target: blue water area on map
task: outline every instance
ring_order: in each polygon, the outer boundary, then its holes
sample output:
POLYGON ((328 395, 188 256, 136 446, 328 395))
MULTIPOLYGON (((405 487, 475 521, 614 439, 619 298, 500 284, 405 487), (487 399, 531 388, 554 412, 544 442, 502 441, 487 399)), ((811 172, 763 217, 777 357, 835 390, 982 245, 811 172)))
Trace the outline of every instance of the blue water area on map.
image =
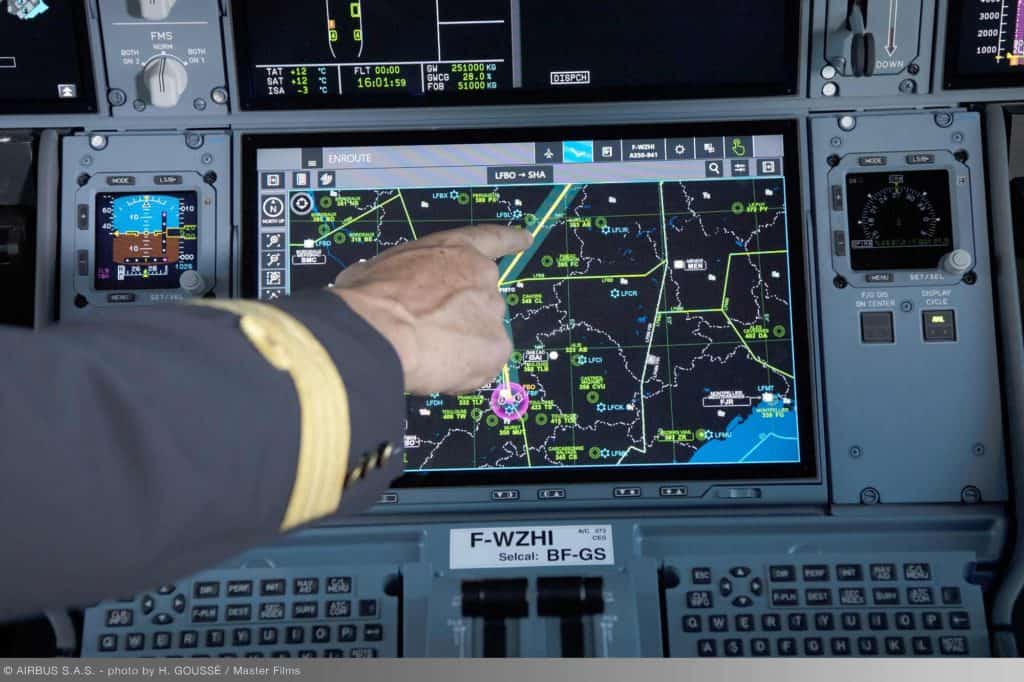
POLYGON ((688 464, 725 464, 779 462, 799 462, 800 458, 796 406, 795 400, 782 415, 769 417, 763 416, 778 408, 755 408, 748 416, 735 418, 725 427, 730 438, 710 440, 697 451, 688 464))

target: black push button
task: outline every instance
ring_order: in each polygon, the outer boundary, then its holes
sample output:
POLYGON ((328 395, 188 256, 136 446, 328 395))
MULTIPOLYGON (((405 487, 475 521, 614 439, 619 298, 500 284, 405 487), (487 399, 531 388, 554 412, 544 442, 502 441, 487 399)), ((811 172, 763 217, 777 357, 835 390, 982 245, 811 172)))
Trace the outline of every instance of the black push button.
POLYGON ((899 605, 899 591, 895 588, 873 588, 873 598, 875 605, 881 605, 885 606, 890 605, 899 605))
POLYGON ((713 599, 711 591, 689 591, 687 594, 687 607, 693 609, 697 609, 712 608, 713 604, 713 599))
POLYGON ((872 612, 868 614, 868 625, 871 630, 888 630, 888 621, 887 614, 883 612, 872 612))
POLYGON ((832 594, 830 589, 807 589, 805 592, 805 603, 809 606, 828 606, 832 604, 832 594))
POLYGON ((117 650, 118 642, 118 636, 111 634, 101 635, 98 642, 98 649, 103 652, 112 652, 117 650))
POLYGON ((292 614, 294 618, 301 619, 316 618, 318 613, 318 602, 295 602, 292 606, 292 614))
POLYGON ((251 630, 247 628, 239 628, 232 631, 232 642, 234 646, 247 646, 251 644, 252 638, 251 630))
POLYGON ((252 608, 250 604, 230 604, 225 607, 225 617, 227 621, 246 621, 251 620, 252 614, 252 608))
POLYGON ((907 589, 907 603, 914 606, 929 605, 934 604, 934 597, 932 589, 928 587, 911 587, 907 589))
POLYGON ((278 630, 273 627, 262 627, 259 632, 259 643, 262 645, 276 644, 278 641, 278 630))
POLYGON ((960 605, 962 599, 960 589, 956 587, 943 587, 941 590, 941 597, 944 605, 960 605))
POLYGON ((248 597, 252 595, 252 581, 231 581, 227 583, 226 592, 228 597, 248 597))
POLYGON ((304 628, 300 626, 290 626, 286 628, 286 642, 289 644, 298 644, 303 643, 305 639, 304 628))
POLYGON ((895 625, 898 630, 912 630, 916 629, 915 620, 913 613, 907 612, 899 612, 895 614, 895 625))
POLYGON ((371 600, 359 600, 359 616, 363 618, 376 618, 378 615, 378 604, 376 600, 369 599, 371 600))
POLYGON ((924 629, 931 630, 939 630, 943 628, 941 614, 936 612, 926 612, 922 614, 922 625, 924 629))
POLYGON ((352 586, 352 579, 349 577, 330 577, 326 579, 325 591, 330 594, 346 594, 351 592, 352 586))
POLYGON ((293 592, 297 595, 310 595, 317 594, 319 587, 319 580, 316 578, 295 578, 293 585, 293 592))
POLYGON ((735 626, 737 631, 742 632, 752 632, 755 628, 755 621, 753 616, 749 614, 740 614, 735 617, 735 626))
POLYGON ((356 640, 357 634, 356 626, 352 625, 341 625, 338 629, 338 642, 352 642, 356 640))
POLYGON ((940 650, 943 655, 949 655, 968 656, 968 646, 967 639, 962 636, 945 636, 940 638, 940 650))
POLYGON ((710 631, 715 632, 728 632, 728 616, 719 614, 717 615, 712 615, 708 617, 710 631))
POLYGON ((719 583, 719 591, 722 597, 726 597, 730 596, 733 590, 733 586, 731 581, 727 578, 723 577, 719 583))
POLYGON ((106 625, 109 627, 130 627, 133 623, 133 609, 122 608, 118 609, 111 609, 106 612, 106 625))
POLYGON ((286 582, 282 579, 277 579, 273 580, 265 580, 261 581, 261 594, 264 596, 277 596, 284 595, 286 590, 286 582))
POLYGON ((806 631, 808 628, 808 620, 806 614, 800 613, 793 613, 788 615, 788 626, 790 631, 806 631))
MULTIPOLYGON (((924 338, 925 342, 948 342, 956 340, 955 314, 953 310, 927 310, 922 312, 924 338)), ((927 578, 913 578, 917 579, 929 579, 927 578)))
POLYGON ((893 320, 892 312, 888 311, 873 311, 871 312, 861 312, 860 316, 861 320, 861 336, 864 343, 894 343, 893 320))
POLYGON ((878 654, 878 647, 877 640, 872 637, 860 637, 858 640, 858 650, 861 656, 873 656, 878 654))
POLYGON ((144 647, 145 636, 141 633, 131 633, 126 636, 126 649, 129 651, 135 651, 142 650, 144 647))
POLYGON ((797 590, 793 589, 775 589, 771 591, 771 601, 772 605, 778 607, 799 606, 799 594, 797 590))
POLYGON ((969 614, 966 612, 953 612, 949 614, 949 620, 951 629, 962 630, 970 629, 970 623, 969 614))
POLYGON ((741 608, 747 608, 753 606, 753 600, 749 596, 745 595, 740 595, 733 599, 732 604, 734 607, 741 608))
POLYGON ((769 567, 769 576, 771 581, 776 582, 794 582, 796 579, 796 571, 794 566, 788 565, 776 565, 769 567))
POLYGON ((839 601, 841 606, 861 606, 866 605, 866 596, 864 588, 841 588, 839 591, 839 601))
POLYGON ((153 637, 153 648, 160 650, 169 649, 171 646, 171 633, 167 632, 156 632, 153 637))
POLYGON ((353 648, 350 652, 350 658, 378 658, 378 653, 377 648, 365 647, 363 648, 353 648))
POLYGON ((737 566, 730 569, 730 573, 733 577, 738 578, 744 578, 750 575, 751 571, 749 567, 743 566, 737 566))
POLYGON ((830 578, 829 566, 825 565, 805 565, 802 570, 804 582, 815 582, 828 581, 830 578))
POLYGON ((347 600, 333 600, 327 602, 327 607, 326 616, 329 618, 346 618, 351 616, 351 601, 347 600))
POLYGON ((933 647, 931 639, 928 637, 912 637, 912 650, 915 655, 929 655, 933 654, 933 647))
POLYGON ((833 614, 829 613, 818 613, 814 615, 815 629, 821 631, 829 631, 834 630, 835 624, 833 614))
POLYGON ((170 625, 173 621, 173 617, 168 613, 157 613, 152 619, 152 623, 159 626, 165 626, 170 625))
POLYGON ((369 624, 364 627, 364 640, 368 642, 377 642, 382 641, 384 636, 383 631, 383 626, 380 624, 369 624))
POLYGON ((904 640, 900 637, 887 637, 885 640, 885 653, 890 656, 901 655, 905 655, 906 652, 904 640))
POLYGON ((775 614, 764 614, 762 617, 762 629, 768 632, 777 631, 781 631, 781 620, 779 615, 775 614))
POLYGON ((851 654, 850 646, 850 642, 848 638, 843 637, 841 638, 832 638, 830 641, 831 652, 833 656, 846 656, 851 654))
POLYGON ((340 649, 325 649, 324 652, 324 658, 344 658, 344 651, 340 649))
POLYGON ((691 577, 693 585, 706 585, 711 584, 712 578, 712 572, 710 568, 704 567, 694 567, 691 572, 691 577))
POLYGON ((843 581, 861 581, 863 578, 862 567, 859 565, 838 565, 836 571, 838 580, 843 581))
POLYGON ((751 655, 758 657, 765 657, 770 655, 770 644, 768 639, 760 638, 751 639, 751 655))
POLYGON ((856 613, 843 613, 841 616, 842 629, 849 631, 860 630, 861 626, 860 614, 856 613))
POLYGON ((743 642, 739 639, 725 639, 723 648, 724 654, 728 657, 739 657, 743 656, 743 642))
POLYGON ((218 648, 224 646, 225 642, 225 634, 223 630, 219 629, 211 629, 206 632, 206 646, 209 647, 218 648))
POLYGON ((186 649, 196 648, 198 646, 199 636, 198 631, 182 631, 179 636, 179 648, 186 649))
POLYGON ((797 651, 796 644, 796 640, 793 638, 780 638, 777 642, 777 652, 779 656, 795 656, 797 651))
POLYGON ((871 574, 871 579, 875 581, 896 581, 896 570, 894 564, 873 564, 870 566, 871 574))
POLYGON ((717 656, 717 644, 715 640, 707 639, 702 639, 697 642, 697 648, 698 656, 703 657, 713 657, 717 656))
POLYGON ((330 628, 322 625, 320 626, 316 626, 312 628, 311 639, 312 643, 326 643, 330 641, 330 628))
POLYGON ((682 625, 684 632, 691 633, 702 632, 702 620, 700 615, 684 615, 682 619, 682 625))
POLYGON ((209 623, 216 622, 218 618, 218 606, 197 606, 192 608, 191 617, 192 623, 209 623))
POLYGON ((285 607, 283 603, 277 602, 261 603, 259 615, 260 620, 280 620, 284 618, 285 612, 285 607))
POLYGON ((824 651, 821 638, 806 638, 804 641, 804 653, 808 656, 822 656, 824 651))
POLYGON ((194 587, 194 598, 215 598, 219 596, 220 586, 218 582, 197 582, 194 587))

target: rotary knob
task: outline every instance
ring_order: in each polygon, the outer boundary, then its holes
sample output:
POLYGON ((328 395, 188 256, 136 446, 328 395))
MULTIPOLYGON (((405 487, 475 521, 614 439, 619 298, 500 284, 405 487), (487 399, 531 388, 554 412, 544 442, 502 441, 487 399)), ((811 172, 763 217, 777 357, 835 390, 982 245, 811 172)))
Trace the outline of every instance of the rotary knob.
POLYGON ((174 58, 164 56, 153 59, 146 65, 143 75, 143 79, 148 91, 150 104, 158 108, 172 108, 177 105, 185 91, 188 81, 188 75, 184 66, 174 58))
POLYGON ((179 285, 183 292, 190 296, 198 298, 207 293, 212 287, 212 283, 209 278, 194 270, 185 270, 180 276, 179 281, 179 285))
POLYGON ((970 252, 963 249, 957 249, 946 254, 942 259, 940 265, 941 269, 952 275, 961 276, 968 272, 973 265, 973 258, 970 252))
POLYGON ((139 0, 141 13, 142 17, 146 20, 153 21, 163 21, 168 17, 177 0, 139 0))

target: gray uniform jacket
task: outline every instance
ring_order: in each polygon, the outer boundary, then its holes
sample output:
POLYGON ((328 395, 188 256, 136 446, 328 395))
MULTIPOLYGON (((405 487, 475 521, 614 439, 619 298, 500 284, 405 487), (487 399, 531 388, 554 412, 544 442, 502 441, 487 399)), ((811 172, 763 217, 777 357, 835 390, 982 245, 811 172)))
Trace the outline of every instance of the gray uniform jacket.
POLYGON ((401 470, 405 407, 401 364, 390 344, 332 293, 317 291, 288 298, 274 305, 238 301, 239 311, 199 305, 146 309, 125 320, 62 325, 37 333, 0 327, 3 374, 0 396, 0 619, 126 595, 173 581, 330 513, 350 514, 367 508, 401 470), (306 361, 319 355, 320 365, 306 361))

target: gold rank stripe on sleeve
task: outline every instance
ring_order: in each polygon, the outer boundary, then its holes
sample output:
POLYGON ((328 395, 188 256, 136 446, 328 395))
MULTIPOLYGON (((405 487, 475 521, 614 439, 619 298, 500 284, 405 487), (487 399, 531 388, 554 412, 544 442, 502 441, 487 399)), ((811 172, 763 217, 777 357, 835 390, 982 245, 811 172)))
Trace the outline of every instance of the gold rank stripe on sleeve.
POLYGON ((299 321, 276 307, 253 301, 218 301, 206 299, 195 304, 224 310, 238 315, 240 328, 253 345, 274 368, 289 373, 294 383, 300 407, 300 441, 296 475, 291 495, 282 523, 282 530, 287 530, 337 511, 340 502, 348 469, 351 429, 348 397, 344 383, 329 354, 316 337, 299 321))

